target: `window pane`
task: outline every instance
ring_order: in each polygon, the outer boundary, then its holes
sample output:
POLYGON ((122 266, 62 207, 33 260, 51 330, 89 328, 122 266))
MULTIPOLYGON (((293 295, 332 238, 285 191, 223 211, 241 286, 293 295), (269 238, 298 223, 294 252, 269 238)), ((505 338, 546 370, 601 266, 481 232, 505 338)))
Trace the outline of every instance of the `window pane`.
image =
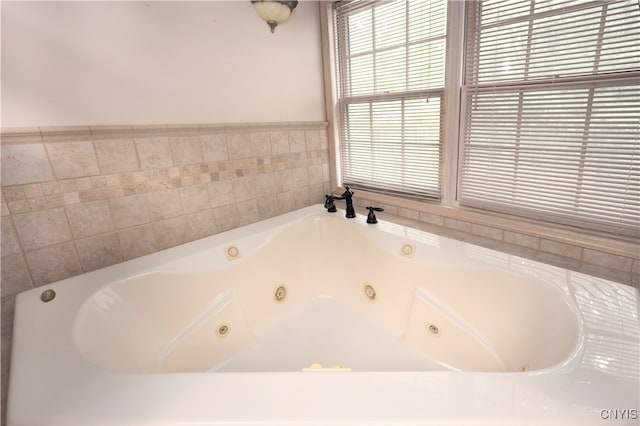
POLYGON ((468 12, 467 69, 464 89, 465 109, 463 139, 463 157, 459 195, 461 204, 491 210, 631 235, 640 234, 640 116, 637 111, 640 104, 640 59, 630 60, 629 47, 637 48, 640 41, 640 11, 633 1, 595 2, 567 2, 562 8, 549 1, 527 3, 528 9, 504 2, 475 2, 468 12))
POLYGON ((338 59, 340 87, 339 100, 342 113, 342 128, 340 144, 343 183, 353 187, 420 198, 440 199, 441 115, 441 100, 444 89, 446 14, 446 0, 399 1, 357 1, 338 4, 336 8, 336 55, 338 59))

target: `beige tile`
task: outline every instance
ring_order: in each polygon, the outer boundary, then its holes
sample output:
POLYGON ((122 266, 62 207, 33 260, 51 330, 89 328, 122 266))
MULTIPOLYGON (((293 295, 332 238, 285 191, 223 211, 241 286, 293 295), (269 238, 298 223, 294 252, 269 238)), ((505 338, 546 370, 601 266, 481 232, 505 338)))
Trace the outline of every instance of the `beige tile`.
POLYGON ((292 169, 292 175, 293 183, 295 188, 299 188, 307 186, 310 184, 308 168, 306 167, 296 168, 292 169))
POLYGON ((496 240, 502 240, 503 236, 503 231, 500 229, 492 227, 477 224, 473 223, 471 227, 471 231, 472 233, 481 237, 496 240))
POLYGON ((327 130, 325 129, 321 130, 320 131, 320 149, 328 149, 329 147, 327 130))
POLYGON ((306 130, 305 132, 306 150, 310 151, 313 150, 317 150, 321 149, 322 144, 319 130, 306 130))
POLYGON ((179 189, 183 208, 185 213, 190 213, 207 209, 209 209, 210 205, 209 201, 208 188, 206 184, 183 187, 179 189))
POLYGON ((317 204, 323 204, 325 201, 325 197, 324 193, 323 184, 317 184, 315 185, 311 185, 306 189, 310 195, 310 205, 317 204))
POLYGON ((113 222, 116 228, 120 229, 148 223, 150 218, 147 206, 145 194, 139 194, 108 200, 111 208, 113 222))
POLYGON ((74 179, 66 179, 68 180, 64 180, 58 181, 60 188, 60 189, 62 193, 66 193, 77 192, 78 190, 76 182, 78 180, 74 179))
POLYGON ((103 174, 116 173, 135 170, 139 169, 136 150, 132 139, 105 139, 103 140, 96 140, 94 144, 100 169, 103 174))
POLYGON ((64 195, 62 194, 52 194, 54 195, 49 195, 45 197, 46 205, 47 208, 52 209, 58 207, 63 207, 65 204, 64 195))
POLYGON ((185 216, 185 231, 187 240, 191 241, 209 236, 221 232, 222 226, 217 222, 212 209, 205 210, 190 214, 185 216))
MULTIPOLYGON (((307 188, 294 189, 295 205, 295 209, 299 209, 310 206, 310 205, 315 204, 313 200, 313 194, 309 191, 309 187, 305 187, 307 188)), ((337 205, 338 208, 344 208, 344 205, 337 205)))
POLYGON ((264 220, 275 216, 280 214, 278 202, 277 198, 274 196, 268 196, 264 197, 257 198, 257 204, 259 220, 264 220))
POLYGON ((216 224, 219 228, 220 232, 232 229, 236 227, 236 219, 235 204, 228 204, 226 205, 222 205, 213 209, 213 214, 216 224))
POLYGON ((308 167, 308 171, 309 183, 311 185, 315 185, 320 184, 323 182, 323 178, 322 165, 312 165, 308 167))
POLYGON ((517 244, 503 242, 497 249, 501 251, 513 255, 521 257, 528 259, 534 260, 537 253, 537 249, 517 244))
POLYGON ((10 145, 3 145, 0 147, 2 164, 1 173, 2 185, 16 185, 53 180, 53 175, 43 144, 38 143, 36 144, 10 145))
POLYGON ((71 233, 68 225, 66 216, 63 208, 56 208, 47 210, 18 214, 13 217, 17 234, 25 251, 31 250, 67 241, 71 239, 71 233))
POLYGON ((72 234, 74 238, 82 238, 114 230, 108 201, 97 201, 99 202, 83 203, 65 207, 72 234))
POLYGON ((150 224, 122 230, 118 232, 118 236, 124 259, 127 260, 135 258, 158 251, 160 248, 155 236, 153 229, 153 225, 150 224))
POLYGON ((165 219, 183 214, 184 210, 182 205, 179 188, 165 190, 146 193, 150 217, 152 221, 156 221, 165 219))
POLYGON ((306 149, 305 132, 301 130, 289 130, 289 147, 291 153, 300 152, 304 152, 306 149))
POLYGON ((249 134, 249 138, 251 150, 251 157, 267 156, 271 155, 271 144, 270 137, 269 133, 265 132, 253 132, 249 134))
POLYGON ((279 214, 282 214, 296 210, 295 201, 295 195, 293 190, 285 192, 278 193, 276 199, 277 199, 279 214))
POLYGON ((244 201, 262 196, 270 195, 276 193, 276 188, 274 178, 272 174, 264 174, 260 175, 250 176, 233 179, 232 183, 234 196, 236 201, 244 201))
POLYGON ((168 137, 150 137, 148 138, 136 138, 135 143, 140 163, 140 168, 144 170, 148 169, 152 169, 172 167, 174 165, 171 154, 171 150, 168 137))
MULTIPOLYGON (((15 311, 15 298, 13 295, 9 295, 5 296, 3 295, 0 303, 1 303, 0 311, 1 313, 0 319, 1 327, 1 333, 3 338, 12 334, 14 313, 15 311)), ((6 356, 11 354, 4 354, 5 346, 3 343, 2 348, 3 354, 2 363, 7 360, 6 356)), ((6 380, 6 377, 2 378, 6 380)))
POLYGON ((444 222, 444 226, 448 228, 453 229, 458 231, 467 232, 467 233, 471 232, 471 223, 469 222, 459 220, 450 218, 445 218, 444 222))
POLYGON ((288 154, 290 152, 289 147, 288 131, 275 131, 270 133, 270 137, 271 149, 272 155, 288 154))
POLYGON ((322 166, 322 176, 323 182, 330 182, 331 180, 331 169, 329 164, 328 163, 324 163, 320 166, 322 166))
POLYGON ((275 191, 279 193, 282 192, 286 192, 294 189, 293 176, 293 172, 290 170, 284 170, 282 171, 274 172, 273 175, 275 187, 275 191))
POLYGON ((164 249, 182 244, 188 241, 186 230, 186 223, 185 216, 180 216, 153 223, 154 230, 158 244, 161 249, 164 249))
POLYGON ((121 177, 119 174, 110 174, 112 175, 107 175, 105 178, 107 187, 111 187, 118 186, 122 184, 121 177))
POLYGON ((615 268, 609 268, 605 266, 600 265, 588 264, 583 263, 580 267, 579 271, 583 273, 606 279, 628 285, 631 285, 632 279, 631 273, 627 271, 623 271, 615 268))
POLYGON ((234 203, 235 199, 234 200, 233 187, 231 181, 213 181, 207 184, 209 195, 210 207, 215 208, 221 206, 228 205, 234 203))
POLYGON ((72 178, 95 175, 99 174, 99 169, 97 159, 92 141, 84 142, 52 143, 45 144, 55 175, 59 179, 72 178))
POLYGON ((540 242, 540 250, 552 254, 558 255, 569 258, 574 259, 580 259, 582 251, 582 248, 577 246, 567 244, 549 240, 541 239, 540 242))
POLYGON ((582 254, 582 261, 590 264, 597 265, 620 271, 630 272, 633 264, 633 259, 626 257, 620 256, 585 248, 582 254))
POLYGON ((514 232, 510 231, 504 231, 503 240, 507 243, 513 244, 533 249, 538 249, 540 242, 540 238, 532 236, 514 232))
POLYGON ((439 215, 424 212, 420 212, 420 221, 426 223, 439 226, 444 226, 444 217, 439 215))
POLYGON ((11 201, 7 203, 10 212, 14 214, 21 213, 36 211, 46 209, 46 202, 44 198, 40 197, 41 198, 35 198, 23 200, 11 201))
POLYGON ((37 183, 33 184, 28 184, 23 186, 24 193, 26 198, 42 197, 44 195, 41 184, 37 183))
POLYGON ((22 254, 14 254, 16 255, 3 256, 1 260, 1 287, 2 297, 11 296, 30 289, 32 288, 31 279, 26 266, 22 254))
POLYGON ((256 199, 245 201, 235 203, 236 225, 238 226, 242 226, 260 221, 256 199))
POLYGON ((68 192, 70 193, 66 193, 62 194, 63 199, 65 205, 71 205, 79 203, 81 201, 79 192, 68 192))
POLYGON ((557 254, 551 253, 547 251, 537 251, 534 260, 575 271, 579 270, 579 260, 575 258, 564 256, 557 254))
POLYGON ((15 201, 22 200, 26 198, 24 191, 24 185, 19 185, 15 186, 2 186, 2 194, 3 198, 7 201, 15 201))
POLYGON ((398 216, 410 219, 415 221, 419 221, 420 219, 420 212, 410 209, 398 207, 397 212, 398 216))
POLYGON ((124 261, 118 235, 114 233, 100 235, 82 239, 76 240, 75 243, 82 268, 84 272, 92 271, 124 261))
POLYGON ((61 188, 60 183, 57 181, 52 181, 50 182, 45 182, 41 184, 41 185, 44 195, 51 195, 58 194, 63 192, 61 188))
POLYGON ((204 162, 212 162, 225 161, 229 159, 225 136, 224 134, 216 134, 212 135, 203 135, 199 136, 202 148, 204 162))
POLYGON ((247 133, 230 133, 225 135, 227 143, 229 158, 232 159, 238 159, 251 157, 255 157, 251 149, 249 134, 247 133))
POLYGON ((83 273, 82 271, 72 242, 66 242, 61 244, 46 247, 26 253, 25 257, 36 286, 50 283, 83 273))
POLYGON ((13 227, 11 219, 7 218, 0 221, 1 229, 0 243, 1 245, 1 256, 4 257, 10 255, 18 254, 22 252, 17 236, 13 227))
POLYGON ((183 136, 179 137, 170 137, 170 144, 174 165, 182 165, 202 163, 203 161, 203 156, 200 142, 196 136, 183 136))

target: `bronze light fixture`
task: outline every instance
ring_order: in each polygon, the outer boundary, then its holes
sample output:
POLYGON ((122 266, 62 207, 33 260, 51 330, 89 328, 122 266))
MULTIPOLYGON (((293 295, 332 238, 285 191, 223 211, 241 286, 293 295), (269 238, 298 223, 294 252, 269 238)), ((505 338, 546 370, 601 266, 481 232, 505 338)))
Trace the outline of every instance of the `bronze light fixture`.
POLYGON ((276 26, 287 20, 293 10, 298 4, 297 0, 289 1, 291 0, 251 0, 251 2, 254 6, 259 16, 268 24, 271 29, 271 32, 274 33, 276 26))

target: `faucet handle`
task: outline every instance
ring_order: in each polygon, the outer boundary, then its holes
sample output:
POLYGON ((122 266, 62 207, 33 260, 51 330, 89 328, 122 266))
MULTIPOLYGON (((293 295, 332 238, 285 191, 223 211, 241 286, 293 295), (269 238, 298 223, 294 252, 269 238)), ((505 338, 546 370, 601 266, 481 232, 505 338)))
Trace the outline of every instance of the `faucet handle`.
POLYGON ((328 212, 332 213, 337 212, 337 208, 335 207, 334 200, 334 196, 330 195, 325 195, 326 200, 324 206, 328 211, 328 212))
POLYGON ((368 206, 365 208, 369 210, 366 223, 373 224, 377 223, 377 219, 374 212, 375 211, 381 212, 385 210, 384 209, 380 207, 372 207, 368 206))

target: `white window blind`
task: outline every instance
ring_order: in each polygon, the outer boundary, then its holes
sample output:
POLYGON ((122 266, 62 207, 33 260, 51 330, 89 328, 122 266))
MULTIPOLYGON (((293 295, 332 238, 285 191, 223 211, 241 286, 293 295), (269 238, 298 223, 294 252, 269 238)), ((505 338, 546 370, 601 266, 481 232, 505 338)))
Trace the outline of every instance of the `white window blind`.
POLYGON ((508 2, 501 0, 468 2, 465 81, 463 88, 463 154, 458 197, 462 205, 628 235, 638 235, 640 216, 640 10, 638 0, 616 1, 567 1, 539 0, 508 2))
POLYGON ((340 154, 342 184, 371 191, 428 199, 440 199, 442 119, 444 83, 446 20, 446 0, 396 1, 357 1, 339 2, 335 5, 336 27, 336 53, 339 75, 339 106, 341 117, 340 154))

